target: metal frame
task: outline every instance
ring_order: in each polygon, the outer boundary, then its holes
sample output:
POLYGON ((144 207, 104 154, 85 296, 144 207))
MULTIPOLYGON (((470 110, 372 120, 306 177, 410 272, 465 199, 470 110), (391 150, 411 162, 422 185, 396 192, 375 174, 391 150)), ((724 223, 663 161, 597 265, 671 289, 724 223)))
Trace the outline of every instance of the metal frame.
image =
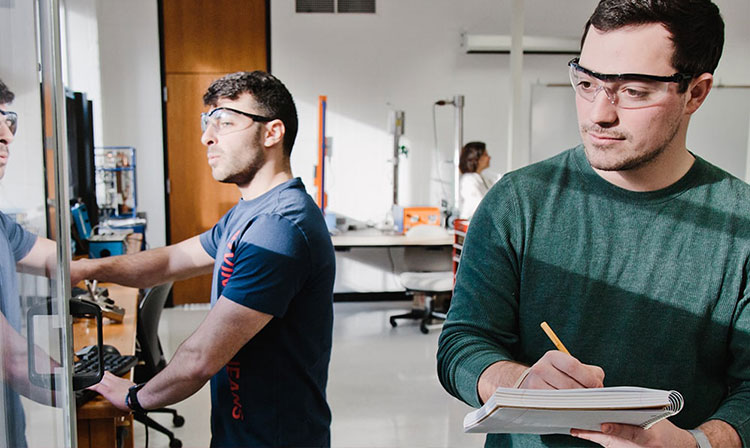
POLYGON ((44 150, 51 149, 54 155, 55 196, 53 205, 56 209, 57 247, 57 268, 55 274, 55 298, 59 312, 65 319, 61 323, 62 375, 60 387, 62 402, 64 434, 64 442, 66 446, 77 447, 76 411, 72 380, 72 329, 68 299, 71 293, 69 284, 71 251, 70 242, 70 216, 68 192, 68 149, 65 137, 66 133, 64 90, 62 79, 62 71, 60 37, 60 7, 59 0, 36 0, 37 12, 38 51, 41 85, 42 101, 47 107, 42 108, 44 114, 50 113, 44 118, 43 123, 52 123, 50 127, 44 126, 44 150))

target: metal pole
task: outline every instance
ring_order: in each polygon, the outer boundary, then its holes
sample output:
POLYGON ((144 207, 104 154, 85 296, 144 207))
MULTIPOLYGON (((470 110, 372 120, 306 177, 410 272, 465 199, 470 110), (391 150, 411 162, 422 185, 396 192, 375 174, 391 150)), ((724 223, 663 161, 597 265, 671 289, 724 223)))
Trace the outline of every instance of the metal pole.
POLYGON ((454 197, 453 208, 457 215, 458 209, 460 191, 459 189, 460 173, 459 169, 460 153, 463 146, 463 121, 464 95, 455 95, 453 98, 453 104, 455 108, 455 144, 453 161, 454 173, 454 197))
POLYGON ((400 155, 400 138, 404 132, 404 111, 397 111, 399 110, 393 112, 393 205, 398 205, 398 183, 400 155))
POLYGON ((507 167, 506 172, 511 171, 522 163, 515 157, 520 148, 521 123, 522 119, 521 114, 522 93, 523 81, 523 42, 525 13, 524 10, 524 0, 513 0, 513 6, 511 28, 512 33, 511 42, 510 60, 511 76, 511 96, 508 125, 507 167))
POLYGON ((43 114, 49 113, 49 117, 44 117, 43 123, 50 123, 44 126, 44 152, 52 151, 54 158, 54 201, 56 225, 57 263, 55 289, 58 313, 62 319, 60 335, 62 349, 61 360, 63 364, 61 384, 55 384, 55 389, 61 391, 63 416, 64 436, 67 446, 77 447, 77 434, 75 402, 73 398, 72 371, 72 329, 68 298, 71 293, 69 285, 70 273, 69 262, 71 258, 70 237, 70 215, 68 193, 68 150, 65 137, 66 131, 64 93, 61 62, 59 0, 38 0, 38 19, 39 25, 38 48, 41 64, 43 114))
POLYGON ((325 168, 326 146, 326 122, 327 100, 327 95, 319 95, 319 109, 318 162, 315 171, 315 184, 317 188, 316 202, 324 216, 327 203, 326 205, 325 182, 325 168))

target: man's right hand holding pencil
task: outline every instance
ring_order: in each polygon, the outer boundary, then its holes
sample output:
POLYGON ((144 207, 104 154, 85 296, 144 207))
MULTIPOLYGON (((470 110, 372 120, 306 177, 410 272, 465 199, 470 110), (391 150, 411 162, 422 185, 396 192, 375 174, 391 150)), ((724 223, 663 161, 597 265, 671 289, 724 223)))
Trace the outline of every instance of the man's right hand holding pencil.
POLYGON ((481 375, 478 382, 478 391, 481 402, 485 403, 498 387, 513 387, 529 389, 560 389, 593 388, 603 387, 603 382, 605 375, 603 369, 598 366, 584 364, 570 354, 548 325, 543 321, 542 328, 558 349, 546 352, 537 362, 530 367, 511 361, 501 361, 491 365, 481 375))
POLYGON ((565 389, 588 388, 602 388, 605 375, 603 369, 599 366, 583 364, 571 355, 557 350, 552 350, 545 353, 528 371, 517 387, 528 389, 565 389))

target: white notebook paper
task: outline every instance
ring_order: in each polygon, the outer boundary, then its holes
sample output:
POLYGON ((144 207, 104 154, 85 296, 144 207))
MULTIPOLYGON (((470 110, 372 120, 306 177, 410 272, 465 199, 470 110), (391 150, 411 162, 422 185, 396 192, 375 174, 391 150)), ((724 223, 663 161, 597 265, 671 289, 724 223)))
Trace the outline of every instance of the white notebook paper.
POLYGON ((609 387, 603 388, 554 390, 499 388, 484 406, 466 415, 464 419, 464 432, 477 433, 569 434, 572 428, 600 431, 602 423, 620 423, 640 426, 647 429, 656 422, 676 414, 682 409, 684 401, 679 392, 633 387, 609 387))

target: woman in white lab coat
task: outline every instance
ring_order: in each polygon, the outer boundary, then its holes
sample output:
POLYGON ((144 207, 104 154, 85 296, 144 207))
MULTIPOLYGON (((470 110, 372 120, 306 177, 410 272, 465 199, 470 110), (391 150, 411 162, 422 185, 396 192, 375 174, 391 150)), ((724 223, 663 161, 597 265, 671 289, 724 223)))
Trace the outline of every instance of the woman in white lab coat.
POLYGON ((459 185, 459 218, 464 219, 470 219, 482 199, 492 185, 494 183, 482 175, 482 171, 489 167, 491 158, 487 152, 485 143, 476 141, 467 143, 462 149, 459 161, 459 169, 461 174, 459 185))

